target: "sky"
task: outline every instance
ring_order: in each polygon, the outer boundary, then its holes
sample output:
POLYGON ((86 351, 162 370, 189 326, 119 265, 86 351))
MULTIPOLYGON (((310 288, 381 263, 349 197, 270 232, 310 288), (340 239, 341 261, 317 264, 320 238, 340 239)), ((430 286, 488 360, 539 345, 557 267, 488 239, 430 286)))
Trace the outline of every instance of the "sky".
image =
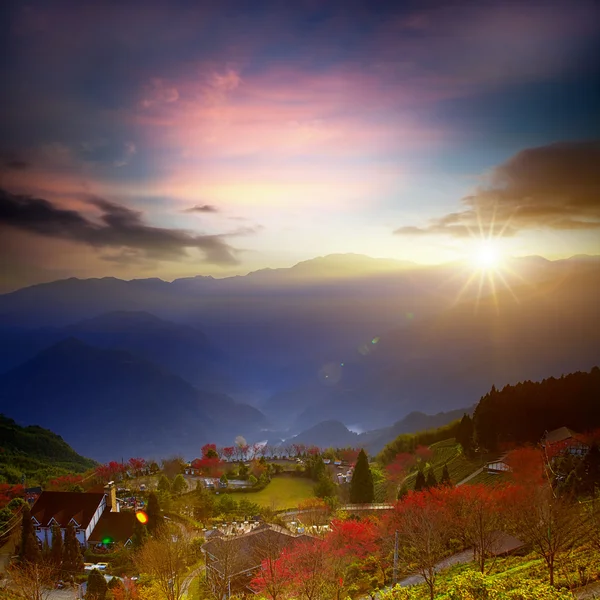
POLYGON ((355 253, 437 264, 470 256, 488 236, 505 255, 541 255, 551 259, 600 251, 600 5, 593 1, 360 2, 353 0, 138 2, 43 2, 4 2, 0 14, 0 66, 3 84, 0 118, 0 291, 66 277, 160 277, 166 279, 199 274, 225 276, 267 267, 279 267, 331 253, 355 253))

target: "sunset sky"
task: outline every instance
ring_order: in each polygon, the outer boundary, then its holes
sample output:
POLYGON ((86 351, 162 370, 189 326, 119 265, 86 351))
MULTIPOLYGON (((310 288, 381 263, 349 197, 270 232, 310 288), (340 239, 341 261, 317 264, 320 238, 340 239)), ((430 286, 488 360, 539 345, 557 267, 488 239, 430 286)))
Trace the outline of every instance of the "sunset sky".
POLYGON ((350 252, 429 263, 460 259, 476 250, 480 222, 487 236, 492 220, 500 248, 509 255, 537 254, 553 258, 600 251, 600 4, 583 0, 547 2, 397 2, 315 1, 65 2, 44 0, 8 3, 0 12, 2 85, 0 120, 0 291, 68 276, 173 277, 199 274, 228 275, 266 267, 287 266, 318 255, 350 252))

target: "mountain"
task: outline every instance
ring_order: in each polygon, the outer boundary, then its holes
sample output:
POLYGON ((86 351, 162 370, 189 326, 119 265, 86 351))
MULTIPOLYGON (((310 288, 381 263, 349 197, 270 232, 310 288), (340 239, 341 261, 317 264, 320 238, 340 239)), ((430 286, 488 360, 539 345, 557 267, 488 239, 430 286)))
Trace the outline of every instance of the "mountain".
POLYGON ((65 337, 75 337, 92 345, 104 348, 125 350, 161 366, 206 391, 224 391, 235 386, 225 373, 227 366, 227 356, 209 341, 206 335, 196 328, 164 320, 144 311, 117 311, 98 316, 61 329, 65 337))
POLYGON ((101 461, 130 456, 160 456, 177 452, 192 456, 204 442, 231 443, 236 435, 241 434, 250 437, 268 424, 263 414, 251 407, 237 404, 226 395, 200 391, 179 377, 153 363, 121 350, 110 350, 94 347, 70 337, 58 343, 0 378, 0 410, 22 424, 36 423, 55 431, 78 451, 101 461))
POLYGON ((76 453, 62 438, 51 431, 35 425, 24 427, 20 426, 12 419, 0 414, 0 476, 9 483, 21 483, 24 475, 27 484, 39 484, 48 477, 63 474, 77 472, 83 472, 95 466, 95 462, 76 453))
POLYGON ((294 443, 317 446, 322 448, 331 447, 346 447, 365 448, 372 454, 376 454, 389 442, 395 439, 398 435, 434 429, 450 423, 462 417, 464 413, 472 414, 474 407, 466 409, 461 409, 429 415, 415 410, 390 427, 359 433, 349 430, 340 420, 328 420, 320 422, 286 441, 286 443, 294 443))
POLYGON ((600 346, 600 332, 593 325, 599 318, 600 261, 582 256, 557 262, 534 256, 508 260, 497 274, 481 278, 472 266, 459 263, 426 267, 354 255, 333 255, 304 262, 287 269, 262 270, 243 276, 222 278, 196 277, 167 282, 156 279, 125 281, 116 279, 68 280, 26 288, 0 297, 0 336, 10 342, 0 350, 0 370, 15 367, 69 334, 106 349, 125 348, 210 391, 223 390, 240 402, 250 402, 271 418, 275 427, 291 436, 329 419, 340 421, 349 429, 362 431, 386 428, 417 409, 431 414, 468 405, 487 391, 494 382, 498 385, 592 367, 600 346))

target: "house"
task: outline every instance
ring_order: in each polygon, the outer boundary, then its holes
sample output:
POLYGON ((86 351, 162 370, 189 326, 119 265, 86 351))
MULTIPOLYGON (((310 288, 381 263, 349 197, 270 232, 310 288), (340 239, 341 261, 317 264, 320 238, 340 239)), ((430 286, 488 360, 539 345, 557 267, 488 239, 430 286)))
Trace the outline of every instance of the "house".
POLYGON ((69 524, 74 525, 77 538, 82 546, 88 546, 91 534, 103 515, 107 512, 119 512, 119 507, 116 496, 116 489, 112 481, 104 488, 104 492, 92 493, 43 491, 32 506, 31 511, 31 517, 37 538, 43 543, 51 544, 52 527, 58 525, 64 535, 66 529, 69 524))
POLYGON ((567 427, 562 427, 545 433, 542 439, 541 444, 548 458, 552 459, 557 456, 563 454, 569 454, 579 456, 585 456, 589 450, 589 445, 585 443, 581 436, 567 427))
POLYGON ((262 524, 252 531, 241 535, 225 536, 221 534, 212 536, 202 547, 206 562, 206 574, 208 582, 215 593, 244 593, 251 592, 250 583, 261 567, 262 561, 270 557, 274 558, 278 557, 284 548, 291 547, 298 543, 313 538, 303 534, 295 534, 284 528, 274 525, 262 524))
POLYGON ((136 519, 134 511, 114 512, 107 510, 102 515, 88 538, 88 544, 108 546, 114 543, 121 543, 126 546, 131 545, 136 519))
POLYGON ((498 474, 504 472, 509 472, 513 470, 504 460, 498 460, 493 462, 488 463, 485 468, 486 472, 494 474, 494 473, 498 474))

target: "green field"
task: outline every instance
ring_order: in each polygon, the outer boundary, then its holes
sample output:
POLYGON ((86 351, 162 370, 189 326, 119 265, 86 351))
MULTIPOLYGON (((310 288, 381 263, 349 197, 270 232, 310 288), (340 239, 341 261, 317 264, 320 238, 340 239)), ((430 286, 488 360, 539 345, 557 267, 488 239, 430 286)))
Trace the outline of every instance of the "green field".
POLYGON ((247 494, 246 496, 249 501, 257 503, 261 506, 275 510, 279 510, 287 508, 294 508, 303 500, 314 496, 313 491, 314 482, 310 479, 298 477, 279 476, 273 478, 266 488, 256 493, 247 494))

